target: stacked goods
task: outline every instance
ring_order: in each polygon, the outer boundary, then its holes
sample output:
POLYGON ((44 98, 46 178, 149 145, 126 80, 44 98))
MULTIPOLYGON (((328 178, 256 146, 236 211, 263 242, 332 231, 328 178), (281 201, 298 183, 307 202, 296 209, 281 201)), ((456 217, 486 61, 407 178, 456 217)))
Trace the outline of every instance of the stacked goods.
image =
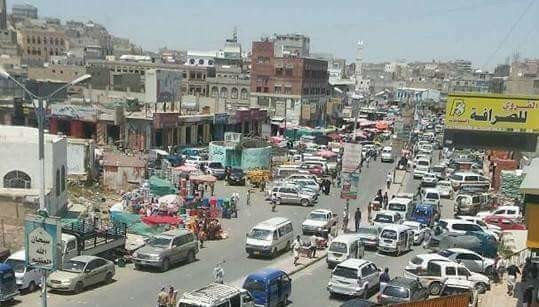
POLYGON ((503 195, 513 199, 520 199, 521 195, 519 191, 519 188, 524 178, 523 174, 521 170, 502 170, 500 176, 501 178, 500 191, 503 195))

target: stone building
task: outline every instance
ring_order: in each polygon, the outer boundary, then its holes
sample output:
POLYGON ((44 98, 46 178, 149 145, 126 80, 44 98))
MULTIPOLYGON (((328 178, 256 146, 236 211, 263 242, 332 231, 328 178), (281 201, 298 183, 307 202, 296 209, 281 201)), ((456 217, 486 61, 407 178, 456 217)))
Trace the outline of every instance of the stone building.
POLYGON ((250 103, 250 78, 248 74, 243 72, 240 67, 217 67, 216 76, 207 78, 209 89, 209 96, 215 99, 217 107, 215 112, 229 112, 237 109, 241 107, 249 107, 250 103))
POLYGON ((49 61, 50 57, 64 54, 66 47, 65 33, 63 31, 47 25, 39 25, 27 23, 23 23, 18 29, 18 40, 22 53, 22 61, 27 64, 34 65, 39 65, 45 62, 49 61))

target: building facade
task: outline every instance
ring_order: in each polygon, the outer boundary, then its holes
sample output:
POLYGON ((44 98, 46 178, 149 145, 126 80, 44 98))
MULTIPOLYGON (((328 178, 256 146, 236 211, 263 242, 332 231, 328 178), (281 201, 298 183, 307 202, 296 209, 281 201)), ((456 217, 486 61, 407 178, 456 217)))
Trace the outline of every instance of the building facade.
POLYGON ((27 64, 34 65, 38 65, 43 63, 49 61, 50 57, 64 54, 66 47, 65 33, 64 32, 53 27, 46 26, 24 25, 18 28, 18 40, 22 53, 22 61, 27 64))
POLYGON ((29 4, 14 4, 12 7, 12 13, 11 15, 13 19, 18 20, 29 18, 30 19, 37 19, 38 17, 38 8, 29 4))

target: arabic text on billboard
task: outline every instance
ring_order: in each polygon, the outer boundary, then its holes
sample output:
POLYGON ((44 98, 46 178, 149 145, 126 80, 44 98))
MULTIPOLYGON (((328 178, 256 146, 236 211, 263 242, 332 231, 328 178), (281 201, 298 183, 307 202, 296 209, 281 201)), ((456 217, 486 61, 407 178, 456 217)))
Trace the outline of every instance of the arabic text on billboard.
POLYGON ((361 157, 361 144, 345 143, 343 147, 344 147, 343 159, 342 166, 342 172, 353 172, 357 170, 359 166, 361 157))
POLYGON ((29 266, 51 270, 57 269, 59 266, 59 256, 61 256, 61 251, 58 250, 61 245, 61 230, 59 218, 47 218, 39 216, 29 215, 25 219, 25 251, 26 265, 29 266))
POLYGON ((535 99, 528 97, 497 96, 479 95, 449 95, 446 110, 445 127, 451 129, 495 131, 502 132, 539 133, 539 98, 535 99))

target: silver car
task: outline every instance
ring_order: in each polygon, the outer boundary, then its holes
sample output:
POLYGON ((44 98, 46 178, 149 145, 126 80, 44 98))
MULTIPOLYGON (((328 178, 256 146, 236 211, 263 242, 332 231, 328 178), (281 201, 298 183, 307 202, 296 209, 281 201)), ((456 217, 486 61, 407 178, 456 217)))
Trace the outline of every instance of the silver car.
POLYGON ((75 257, 65 262, 61 270, 53 272, 48 278, 46 283, 51 290, 80 293, 87 287, 100 283, 108 283, 112 282, 115 271, 114 263, 108 260, 94 256, 83 255, 75 257))

